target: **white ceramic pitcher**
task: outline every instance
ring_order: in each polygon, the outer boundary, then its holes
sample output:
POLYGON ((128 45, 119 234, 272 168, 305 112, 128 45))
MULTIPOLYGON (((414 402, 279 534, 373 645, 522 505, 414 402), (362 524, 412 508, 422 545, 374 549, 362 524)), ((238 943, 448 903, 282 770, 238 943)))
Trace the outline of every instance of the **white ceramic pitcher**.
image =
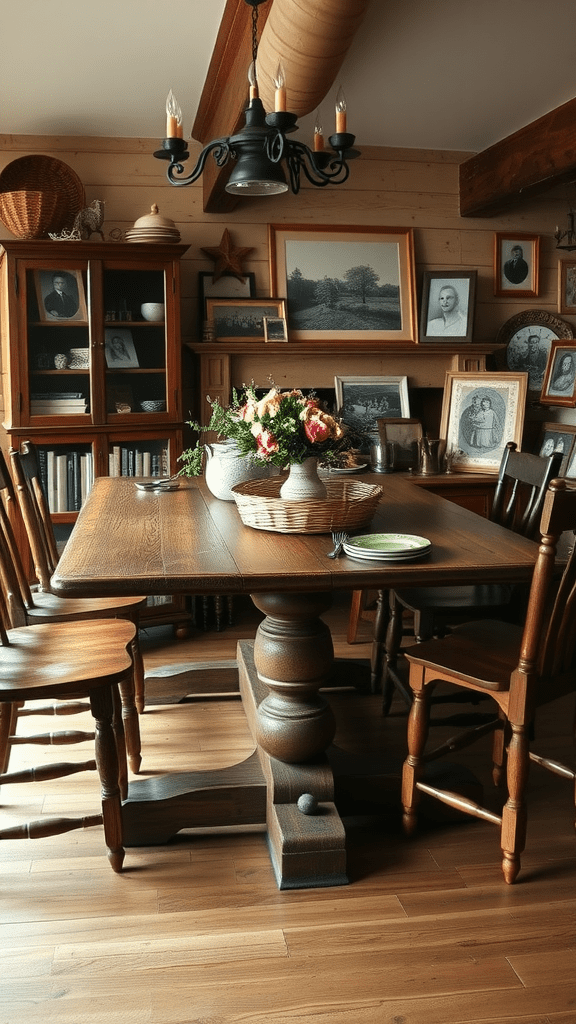
POLYGON ((269 473, 268 465, 247 455, 241 456, 235 441, 228 440, 213 444, 205 444, 206 459, 205 470, 205 478, 207 486, 213 495, 221 500, 234 501, 234 496, 231 489, 234 485, 248 480, 267 477, 269 473))

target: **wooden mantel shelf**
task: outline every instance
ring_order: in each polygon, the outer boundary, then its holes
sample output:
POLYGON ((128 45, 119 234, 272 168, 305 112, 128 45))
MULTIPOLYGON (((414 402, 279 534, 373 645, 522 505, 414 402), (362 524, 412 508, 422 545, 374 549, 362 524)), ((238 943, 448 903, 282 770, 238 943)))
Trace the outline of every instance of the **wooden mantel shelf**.
POLYGON ((334 376, 407 375, 409 388, 444 388, 446 372, 480 372, 486 368, 486 356, 497 350, 494 343, 456 345, 445 343, 392 345, 372 342, 307 342, 267 343, 242 341, 187 344, 199 361, 200 375, 198 397, 200 403, 199 416, 202 422, 207 422, 211 411, 205 396, 228 404, 232 387, 239 387, 253 380, 258 387, 266 387, 271 377, 279 388, 297 387, 307 389, 334 388, 334 376))

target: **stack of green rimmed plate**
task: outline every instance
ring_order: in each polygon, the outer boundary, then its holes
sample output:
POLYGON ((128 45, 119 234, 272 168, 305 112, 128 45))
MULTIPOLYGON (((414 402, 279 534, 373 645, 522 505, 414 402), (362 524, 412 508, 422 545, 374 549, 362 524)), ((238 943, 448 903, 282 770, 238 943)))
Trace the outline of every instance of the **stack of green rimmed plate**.
POLYGON ((384 561, 382 562, 415 559, 431 551, 431 543, 428 539, 415 535, 391 533, 377 533, 349 538, 344 544, 344 551, 349 557, 360 560, 384 561))

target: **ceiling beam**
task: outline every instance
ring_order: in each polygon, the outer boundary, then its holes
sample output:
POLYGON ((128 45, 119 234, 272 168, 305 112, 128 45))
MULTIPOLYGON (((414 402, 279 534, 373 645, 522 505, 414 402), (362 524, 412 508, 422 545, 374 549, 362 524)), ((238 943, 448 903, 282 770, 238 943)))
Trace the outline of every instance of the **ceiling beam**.
POLYGON ((544 192, 561 183, 576 179, 576 99, 572 99, 460 165, 460 213, 461 217, 490 215, 515 200, 544 192))
MULTIPOLYGON (((280 60, 286 73, 288 108, 299 116, 309 113, 315 109, 331 87, 371 0, 264 0, 258 7, 258 76, 259 92, 266 110, 274 108, 273 78, 280 60)), ((252 54, 252 7, 244 0, 227 0, 191 136, 204 145, 213 139, 234 134, 243 126, 248 96, 247 74, 252 54)), ((218 168, 210 157, 203 173, 204 211, 209 212, 231 212, 239 202, 238 197, 224 191, 231 168, 218 168)))

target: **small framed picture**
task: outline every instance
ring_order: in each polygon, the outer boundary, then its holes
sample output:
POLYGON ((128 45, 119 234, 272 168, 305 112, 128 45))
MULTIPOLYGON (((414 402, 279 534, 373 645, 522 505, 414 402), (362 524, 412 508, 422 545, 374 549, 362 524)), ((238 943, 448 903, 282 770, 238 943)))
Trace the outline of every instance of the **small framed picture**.
POLYGON ((472 340, 477 271, 428 271, 424 273, 420 329, 420 342, 431 341, 435 342, 443 340, 468 342, 472 340))
POLYGON ((131 331, 126 329, 118 329, 114 328, 105 330, 105 354, 107 367, 112 369, 133 368, 137 368, 139 365, 131 331))
POLYGON ((36 292, 40 319, 45 322, 60 322, 64 321, 87 322, 87 311, 84 287, 81 271, 77 270, 35 270, 35 277, 36 292))
POLYGON ((576 315, 576 261, 570 260, 560 260, 558 268, 558 286, 559 290, 558 305, 558 311, 561 313, 576 315))
POLYGON ((288 342, 286 319, 279 317, 263 317, 264 333, 265 342, 288 342))
POLYGON ((362 432, 378 433, 378 420, 384 418, 406 418, 410 416, 407 376, 393 376, 381 377, 375 376, 343 377, 335 376, 336 401, 338 412, 344 422, 362 432))
POLYGON ((207 298, 206 303, 207 319, 214 322, 216 340, 232 342, 239 341, 265 341, 264 318, 286 319, 285 300, 273 298, 259 299, 217 299, 207 298))
POLYGON ((576 472, 575 460, 576 452, 576 425, 554 422, 542 423, 540 439, 535 454, 546 456, 556 453, 561 453, 563 457, 560 469, 561 475, 572 475, 572 472, 576 472))
POLYGON ((378 420, 378 427, 381 440, 394 442, 396 446, 396 460, 395 464, 397 469, 415 469, 418 464, 418 442, 423 436, 423 429, 422 424, 418 419, 410 418, 392 418, 378 420))
POLYGON ((515 441, 520 448, 523 428, 528 380, 528 373, 457 373, 447 372, 442 407, 440 436, 446 443, 446 452, 453 470, 482 473, 498 472, 505 445, 509 441, 515 441))
POLYGON ((515 295, 519 297, 532 298, 539 295, 539 247, 540 239, 538 235, 496 233, 494 239, 494 296, 508 296, 515 295))
POLYGON ((576 341, 572 344, 564 341, 552 341, 549 353, 540 400, 541 404, 548 405, 576 407, 576 341))

